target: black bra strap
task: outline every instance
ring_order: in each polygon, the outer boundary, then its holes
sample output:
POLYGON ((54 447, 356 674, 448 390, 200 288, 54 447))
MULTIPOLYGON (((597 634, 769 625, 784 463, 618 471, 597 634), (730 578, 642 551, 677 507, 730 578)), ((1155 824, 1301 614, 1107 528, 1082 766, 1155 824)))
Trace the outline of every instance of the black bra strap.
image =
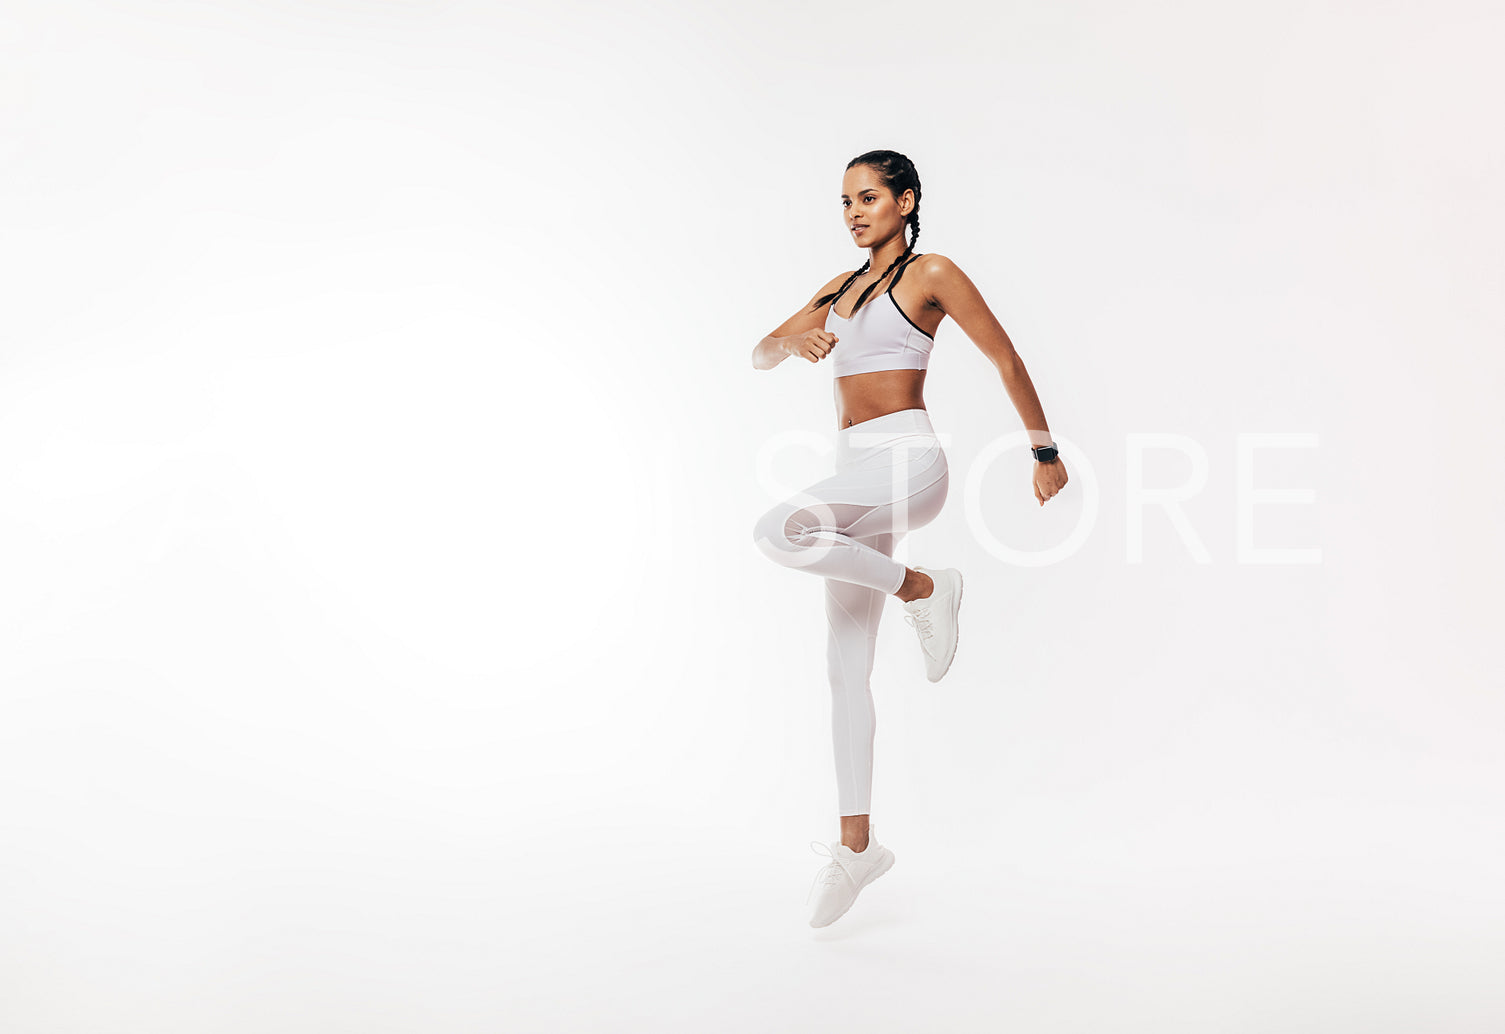
POLYGON ((892 291, 902 277, 905 270, 909 264, 920 256, 917 252, 914 254, 899 267, 892 280, 888 291, 892 291))

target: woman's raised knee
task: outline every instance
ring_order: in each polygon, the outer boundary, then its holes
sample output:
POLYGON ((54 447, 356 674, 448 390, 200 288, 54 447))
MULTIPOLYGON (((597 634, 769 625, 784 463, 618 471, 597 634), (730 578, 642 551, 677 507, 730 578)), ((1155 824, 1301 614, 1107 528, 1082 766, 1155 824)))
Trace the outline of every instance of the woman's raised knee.
POLYGON ((771 549, 777 551, 787 551, 796 547, 788 539, 786 527, 791 508, 786 504, 781 504, 764 512, 753 525, 753 540, 766 553, 771 549))
POLYGON ((807 539, 810 523, 801 516, 808 517, 808 511, 792 502, 786 501, 771 508, 762 515, 754 525, 753 533, 754 541, 762 552, 776 562, 787 565, 796 563, 795 558, 806 552, 811 544, 807 539))

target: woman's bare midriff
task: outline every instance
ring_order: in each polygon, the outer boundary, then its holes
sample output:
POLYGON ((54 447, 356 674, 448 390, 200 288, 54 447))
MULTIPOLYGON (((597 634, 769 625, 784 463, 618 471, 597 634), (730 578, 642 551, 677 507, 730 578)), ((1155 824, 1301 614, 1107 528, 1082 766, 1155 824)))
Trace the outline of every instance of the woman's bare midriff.
POLYGON ((907 409, 924 408, 923 387, 926 370, 899 369, 876 371, 835 378, 833 383, 839 429, 887 414, 907 409))

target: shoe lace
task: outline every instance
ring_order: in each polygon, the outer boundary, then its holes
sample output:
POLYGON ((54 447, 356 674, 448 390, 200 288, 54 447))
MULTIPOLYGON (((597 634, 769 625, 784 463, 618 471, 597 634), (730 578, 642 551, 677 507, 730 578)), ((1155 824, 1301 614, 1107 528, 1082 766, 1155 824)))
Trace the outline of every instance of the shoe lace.
POLYGON ((817 873, 805 900, 807 904, 816 887, 820 885, 833 885, 839 882, 845 876, 848 880, 853 878, 841 861, 833 846, 817 841, 811 841, 812 849, 829 856, 833 859, 817 873))
POLYGON ((916 613, 905 614, 905 622, 915 628, 922 639, 930 639, 934 636, 929 610, 925 609, 916 613))

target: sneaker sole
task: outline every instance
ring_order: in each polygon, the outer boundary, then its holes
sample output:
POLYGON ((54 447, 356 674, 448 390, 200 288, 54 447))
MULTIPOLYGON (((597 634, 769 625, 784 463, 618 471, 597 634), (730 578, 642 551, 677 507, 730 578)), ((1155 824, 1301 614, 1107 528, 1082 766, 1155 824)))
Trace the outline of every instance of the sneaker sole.
POLYGON ((815 928, 819 929, 830 925, 845 915, 855 903, 860 892, 891 868, 895 857, 892 851, 888 851, 886 859, 877 866, 859 887, 858 892, 841 912, 820 924, 810 924, 815 928))
POLYGON ((963 588, 963 581, 959 570, 956 575, 956 592, 950 608, 951 626, 957 630, 957 636, 951 645, 950 654, 947 658, 944 665, 936 675, 928 680, 932 682, 938 682, 948 671, 954 659, 959 641, 959 630, 958 617, 963 588))

